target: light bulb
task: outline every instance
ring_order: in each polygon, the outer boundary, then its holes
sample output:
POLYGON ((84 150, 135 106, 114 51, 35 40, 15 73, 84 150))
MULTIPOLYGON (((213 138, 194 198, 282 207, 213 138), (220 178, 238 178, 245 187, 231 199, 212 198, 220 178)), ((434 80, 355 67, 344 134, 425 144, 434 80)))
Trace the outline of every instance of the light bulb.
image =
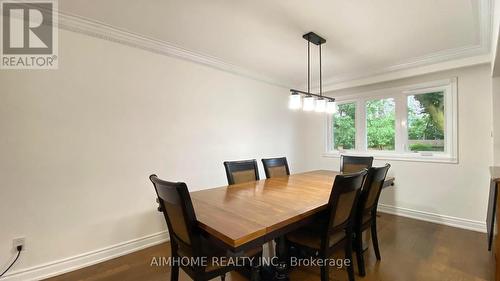
POLYGON ((333 114, 337 112, 337 106, 335 101, 329 100, 326 104, 326 112, 330 114, 333 114))
POLYGON ((290 95, 289 100, 289 108, 294 110, 296 109, 300 109, 302 105, 301 98, 300 94, 294 92, 290 95))
POLYGON ((315 111, 318 112, 325 112, 326 104, 326 100, 322 98, 320 98, 316 100, 316 104, 315 111))
POLYGON ((303 100, 303 110, 306 111, 313 111, 315 108, 315 98, 312 96, 305 96, 303 100))

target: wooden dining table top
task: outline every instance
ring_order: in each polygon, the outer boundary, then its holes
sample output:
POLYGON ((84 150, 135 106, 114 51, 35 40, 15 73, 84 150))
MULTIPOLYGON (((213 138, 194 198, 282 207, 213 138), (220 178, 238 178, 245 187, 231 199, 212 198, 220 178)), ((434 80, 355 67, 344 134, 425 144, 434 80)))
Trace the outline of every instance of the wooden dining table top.
MULTIPOLYGON (((300 221, 326 208, 328 202, 334 179, 340 172, 320 170, 297 174, 293 174, 287 177, 280 177, 191 192, 191 197, 200 228, 226 244, 229 248, 236 249, 245 244, 300 221)), ((387 178, 385 186, 393 184, 394 178, 387 178)))

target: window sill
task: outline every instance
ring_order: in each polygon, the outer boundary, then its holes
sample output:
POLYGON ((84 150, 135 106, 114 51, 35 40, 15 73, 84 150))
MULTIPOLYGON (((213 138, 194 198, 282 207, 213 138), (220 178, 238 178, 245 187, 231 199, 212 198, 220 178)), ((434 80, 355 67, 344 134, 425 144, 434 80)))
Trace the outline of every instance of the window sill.
POLYGON ((370 152, 366 152, 346 151, 344 152, 334 151, 322 153, 322 157, 329 158, 340 158, 341 155, 362 156, 373 156, 375 160, 391 160, 396 161, 417 162, 440 163, 454 164, 458 164, 458 158, 447 155, 432 155, 426 156, 421 154, 415 153, 392 153, 370 152))

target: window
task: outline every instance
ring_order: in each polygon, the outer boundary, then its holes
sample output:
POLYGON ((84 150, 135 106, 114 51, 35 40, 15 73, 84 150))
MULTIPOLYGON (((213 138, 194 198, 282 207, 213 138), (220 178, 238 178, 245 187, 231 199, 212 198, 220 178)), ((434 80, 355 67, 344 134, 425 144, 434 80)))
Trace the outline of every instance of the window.
POLYGON ((327 150, 326 156, 338 157, 342 153, 346 151, 353 155, 372 155, 378 158, 403 160, 407 159, 421 161, 444 162, 457 163, 457 105, 456 78, 432 82, 422 84, 382 90, 363 94, 354 95, 347 98, 337 97, 339 111, 328 119, 327 150))
POLYGON ((350 103, 338 104, 338 112, 332 116, 333 120, 333 125, 334 129, 332 130, 333 134, 334 144, 334 149, 339 150, 350 150, 355 149, 356 131, 356 103, 350 103))
POLYGON ((407 118, 408 122, 408 138, 407 149, 414 152, 427 151, 436 151, 445 152, 445 119, 444 96, 444 92, 436 92, 430 93, 412 95, 407 96, 408 106, 407 110, 408 114, 407 118))
POLYGON ((393 98, 389 98, 387 99, 383 99, 371 100, 366 102, 366 121, 367 143, 368 150, 395 150, 395 103, 393 98))

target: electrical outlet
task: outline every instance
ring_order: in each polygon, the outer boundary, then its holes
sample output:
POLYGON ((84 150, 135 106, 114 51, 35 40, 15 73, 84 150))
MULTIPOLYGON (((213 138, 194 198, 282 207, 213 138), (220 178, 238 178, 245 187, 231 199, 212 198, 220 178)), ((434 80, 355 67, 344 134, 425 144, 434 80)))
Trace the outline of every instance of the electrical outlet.
POLYGON ((22 246, 22 251, 25 251, 26 249, 26 238, 24 237, 13 238, 13 248, 16 252, 18 246, 22 246))

